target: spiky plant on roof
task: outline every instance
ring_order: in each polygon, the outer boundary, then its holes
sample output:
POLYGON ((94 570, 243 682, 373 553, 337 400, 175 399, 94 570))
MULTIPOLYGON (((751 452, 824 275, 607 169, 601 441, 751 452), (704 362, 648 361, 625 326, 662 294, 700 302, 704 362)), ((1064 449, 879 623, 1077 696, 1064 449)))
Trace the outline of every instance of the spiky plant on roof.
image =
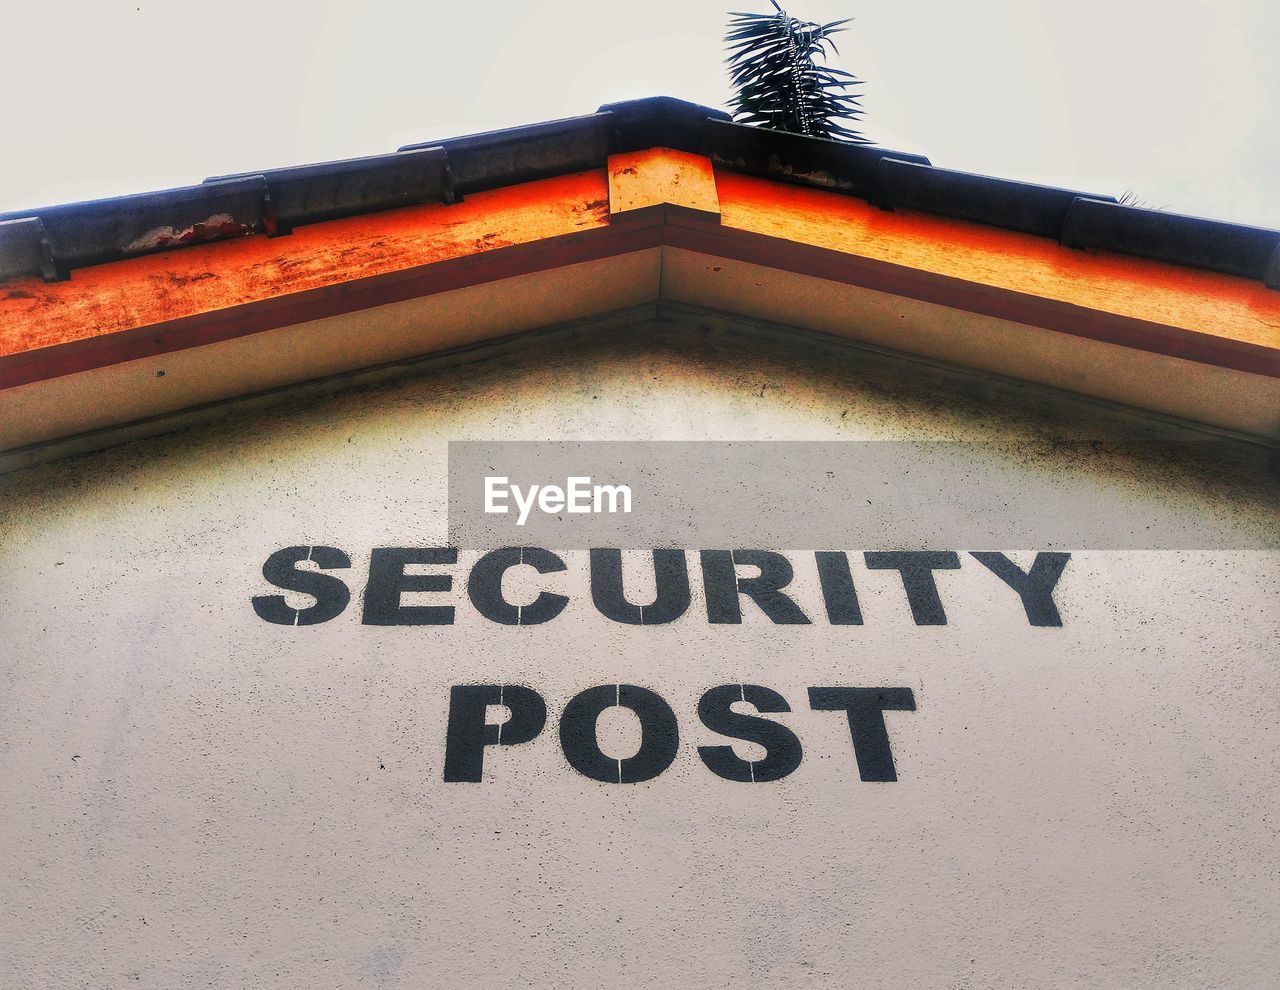
POLYGON ((731 103, 735 120, 777 130, 862 143, 870 142, 847 124, 862 115, 858 94, 850 92, 862 84, 849 72, 822 64, 829 52, 839 54, 831 36, 842 30, 848 19, 822 24, 802 21, 791 16, 772 0, 776 14, 732 12, 726 37, 730 78, 734 93, 731 103))

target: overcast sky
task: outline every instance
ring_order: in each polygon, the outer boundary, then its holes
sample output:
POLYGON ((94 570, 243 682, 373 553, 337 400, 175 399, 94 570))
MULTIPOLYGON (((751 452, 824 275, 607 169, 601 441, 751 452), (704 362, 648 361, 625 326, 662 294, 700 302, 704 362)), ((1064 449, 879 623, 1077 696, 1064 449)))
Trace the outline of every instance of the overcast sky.
MULTIPOLYGON (((768 0, 697 0, 411 3, 376 0, 35 0, 5 9, 0 91, 5 93, 6 139, 0 146, 0 211, 190 183, 209 175, 385 152, 407 143, 590 112, 605 102, 662 94, 720 107, 729 95, 721 60, 726 9, 769 10, 768 0)), ((1147 205, 1280 228, 1280 0, 796 0, 788 7, 795 16, 824 21, 853 16, 838 63, 866 80, 864 131, 883 146, 925 153, 937 165, 1115 194, 1131 188, 1147 205)))

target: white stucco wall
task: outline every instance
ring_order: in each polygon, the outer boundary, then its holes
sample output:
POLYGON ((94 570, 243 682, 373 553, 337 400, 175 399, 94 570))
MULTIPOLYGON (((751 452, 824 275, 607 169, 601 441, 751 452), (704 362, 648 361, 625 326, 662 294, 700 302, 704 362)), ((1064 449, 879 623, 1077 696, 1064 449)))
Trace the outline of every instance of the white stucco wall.
MULTIPOLYGON (((1004 441, 1103 437, 1123 470, 1080 472, 1068 454, 1043 464, 1066 484, 1118 485, 1117 511, 1136 512, 1154 494, 1187 514, 1278 535, 1273 477, 1124 461, 1123 438, 1177 432, 1024 390, 870 356, 712 329, 685 337, 623 333, 599 347, 565 334, 482 362, 431 369, 400 382, 250 415, 0 479, 0 985, 7 987, 849 986, 952 987, 1264 987, 1280 969, 1280 608, 1275 550, 1077 551, 1056 592, 1063 627, 1031 628, 1015 597, 972 560, 939 576, 949 625, 914 626, 895 573, 867 571, 850 545, 866 624, 777 626, 746 604, 742 626, 709 625, 692 553, 693 607, 670 626, 612 624, 591 607, 585 553, 564 553, 569 571, 538 582, 572 598, 563 615, 541 626, 496 626, 468 606, 464 579, 478 552, 464 547, 455 569, 453 626, 363 627, 357 602, 372 547, 443 545, 446 442, 461 439, 983 439, 996 459, 1004 441), (584 687, 627 682, 658 690, 679 716, 680 751, 668 771, 641 785, 597 784, 568 766, 555 735, 561 708, 584 687), (695 747, 725 742, 697 722, 697 699, 709 686, 746 681, 781 692, 806 755, 796 773, 774 784, 732 784, 703 767, 695 747), (475 682, 531 685, 547 698, 548 726, 533 743, 487 751, 482 784, 442 782, 449 686, 475 682), (334 545, 351 554, 352 607, 330 623, 297 628, 264 623, 251 608, 267 555, 285 545, 334 545), (899 781, 860 782, 843 717, 809 710, 804 690, 811 685, 906 685, 919 710, 886 715, 899 781)), ((796 554, 795 596, 821 613, 811 558, 796 554)), ((636 729, 624 716, 601 722, 605 744, 623 757, 636 729)), ((1000 547, 1027 565, 1035 547, 1000 547)))

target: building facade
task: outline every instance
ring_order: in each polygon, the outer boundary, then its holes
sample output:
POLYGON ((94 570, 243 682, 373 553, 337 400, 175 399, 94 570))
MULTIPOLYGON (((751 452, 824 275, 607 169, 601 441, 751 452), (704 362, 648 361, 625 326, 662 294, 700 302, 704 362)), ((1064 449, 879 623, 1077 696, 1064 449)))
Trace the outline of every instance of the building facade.
POLYGON ((378 158, 222 178, 191 188, 0 219, 0 746, 6 986, 1233 986, 1270 986, 1280 959, 1277 716, 1280 552, 1280 233, 1138 210, 1084 194, 949 172, 916 157, 740 127, 706 109, 663 99, 615 105, 585 117, 411 148, 378 158), (575 477, 628 489, 627 510, 588 494, 570 509, 575 477))

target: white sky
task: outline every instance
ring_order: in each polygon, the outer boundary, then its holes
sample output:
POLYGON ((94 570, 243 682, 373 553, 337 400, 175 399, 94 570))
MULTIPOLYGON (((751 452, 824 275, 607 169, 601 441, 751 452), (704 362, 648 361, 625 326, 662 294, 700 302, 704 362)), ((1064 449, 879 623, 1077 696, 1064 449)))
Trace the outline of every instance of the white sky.
MULTIPOLYGON (((5 94, 6 140, 0 147, 0 211, 190 183, 209 175, 385 152, 407 143, 590 112, 605 102, 661 94, 722 107, 729 93, 721 61, 726 9, 769 10, 768 0, 695 0, 421 3, 342 0, 32 0, 4 9, 0 89, 5 94)), ((1280 228, 1280 0, 793 0, 788 9, 806 19, 856 18, 841 42, 841 65, 866 79, 864 131, 887 147, 926 153, 938 165, 1116 194, 1130 187, 1150 206, 1280 228)))

